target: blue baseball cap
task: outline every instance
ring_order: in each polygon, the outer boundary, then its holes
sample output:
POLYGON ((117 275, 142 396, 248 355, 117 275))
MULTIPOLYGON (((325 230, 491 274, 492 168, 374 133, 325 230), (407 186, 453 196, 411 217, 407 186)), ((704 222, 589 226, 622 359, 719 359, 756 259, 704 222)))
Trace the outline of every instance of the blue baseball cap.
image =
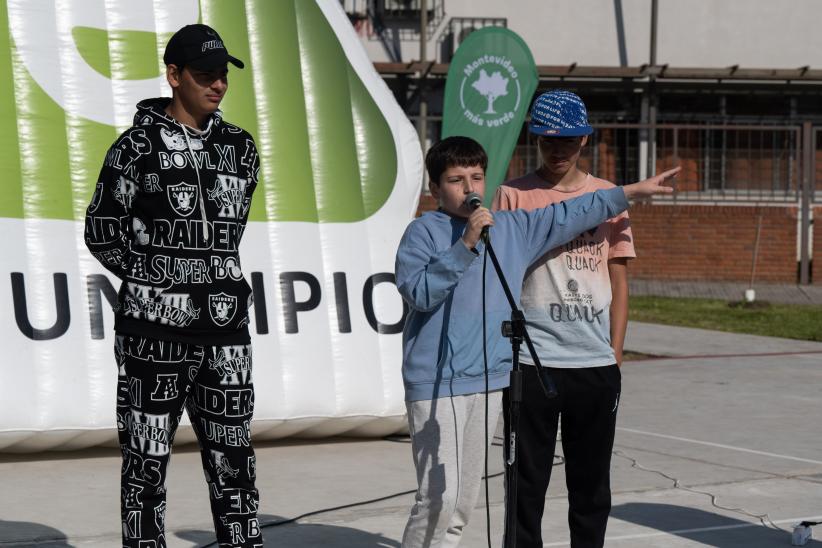
POLYGON ((574 137, 593 134, 593 128, 589 125, 586 107, 580 97, 573 93, 563 90, 551 90, 540 95, 533 104, 531 111, 531 119, 529 123, 529 131, 537 135, 552 137, 574 137))

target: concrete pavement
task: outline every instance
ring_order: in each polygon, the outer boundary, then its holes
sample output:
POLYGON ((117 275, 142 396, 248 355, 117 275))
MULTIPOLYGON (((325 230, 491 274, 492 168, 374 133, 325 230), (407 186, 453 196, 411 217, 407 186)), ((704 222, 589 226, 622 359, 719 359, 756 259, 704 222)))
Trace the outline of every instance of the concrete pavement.
MULTIPOLYGON (((687 546, 752 547, 790 546, 788 528, 803 518, 822 520, 822 438, 818 421, 822 414, 822 344, 632 323, 626 349, 665 357, 627 363, 623 370, 623 392, 613 464, 613 508, 606 545, 617 547, 683 547, 687 546), (782 531, 761 525, 759 519, 727 508, 740 508, 751 514, 765 514, 782 531)), ((119 547, 119 456, 115 451, 102 449, 77 453, 0 456, 0 546, 95 547, 119 547)), ((340 439, 267 443, 256 447, 263 523, 412 490, 415 484, 408 441, 396 437, 391 440, 340 439)), ((373 503, 316 514, 293 524, 264 528, 265 546, 302 547, 397 547, 413 496, 406 494, 373 503)), ((213 540, 206 490, 197 452, 189 446, 177 448, 171 463, 167 520, 167 546, 177 548, 202 547, 213 540)), ((568 546, 566 495, 561 460, 557 459, 548 499, 543 537, 547 546, 568 546)), ((499 546, 503 516, 502 479, 490 479, 490 512, 494 545, 499 546)), ((464 535, 463 547, 485 546, 485 501, 481 501, 464 535)), ((501 448, 497 444, 490 457, 491 474, 502 470, 501 448)), ((814 532, 822 538, 822 525, 814 532)), ((807 546, 822 547, 816 540, 807 546)))

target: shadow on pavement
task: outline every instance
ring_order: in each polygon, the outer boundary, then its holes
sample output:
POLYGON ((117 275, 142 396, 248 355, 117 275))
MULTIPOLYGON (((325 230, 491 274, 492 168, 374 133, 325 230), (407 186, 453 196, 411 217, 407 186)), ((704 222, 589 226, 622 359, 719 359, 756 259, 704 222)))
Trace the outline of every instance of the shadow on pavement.
POLYGON ((33 546, 53 548, 74 548, 74 545, 69 543, 67 537, 63 532, 48 526, 37 523, 27 522, 8 521, 0 520, 0 543, 4 544, 9 543, 15 546, 33 546))
MULTIPOLYGON (((273 527, 265 527, 265 524, 282 520, 282 517, 270 515, 260 515, 259 518, 264 527, 263 534, 265 541, 265 546, 275 546, 285 548, 355 547, 370 548, 399 548, 400 542, 377 533, 366 532, 348 527, 313 523, 309 524, 294 523, 273 527)), ((187 530, 174 533, 176 537, 193 543, 195 547, 202 547, 216 541, 213 531, 195 530, 187 530)))
MULTIPOLYGON (((783 546, 790 546, 791 541, 789 532, 777 530, 757 524, 714 513, 692 508, 667 504, 641 503, 628 503, 612 507, 610 516, 620 520, 665 532, 670 535, 698 542, 700 546, 710 546, 720 548, 745 548, 783 546)), ((805 546, 814 547, 822 547, 822 541, 812 540, 805 546)), ((780 525, 789 530, 793 528, 793 523, 780 525)))

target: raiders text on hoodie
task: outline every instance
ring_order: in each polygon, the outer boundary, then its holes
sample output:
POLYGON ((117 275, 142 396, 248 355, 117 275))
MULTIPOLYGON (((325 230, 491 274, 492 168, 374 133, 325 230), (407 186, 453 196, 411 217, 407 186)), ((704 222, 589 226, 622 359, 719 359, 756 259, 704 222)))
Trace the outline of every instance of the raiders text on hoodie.
POLYGON ((115 331, 122 333, 195 344, 245 344, 250 341, 247 324, 252 292, 242 273, 238 249, 248 216, 251 198, 258 179, 259 165, 256 147, 251 134, 222 120, 219 112, 211 116, 203 132, 182 125, 164 112, 170 98, 140 101, 132 128, 124 132, 108 151, 85 220, 85 244, 102 265, 122 280, 115 312, 115 331))

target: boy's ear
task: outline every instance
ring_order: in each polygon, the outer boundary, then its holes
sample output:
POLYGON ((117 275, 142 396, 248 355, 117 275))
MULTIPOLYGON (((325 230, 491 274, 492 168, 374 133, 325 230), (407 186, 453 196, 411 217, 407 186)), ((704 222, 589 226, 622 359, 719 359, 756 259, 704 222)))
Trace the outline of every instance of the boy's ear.
POLYGON ((581 147, 583 147, 587 144, 588 140, 588 135, 584 135, 582 138, 581 145, 581 147))
POLYGON ((182 77, 181 70, 175 64, 171 64, 166 66, 166 73, 167 81, 173 89, 179 87, 182 77))
POLYGON ((429 180, 429 185, 428 183, 429 190, 433 198, 437 200, 439 199, 440 190, 439 185, 438 183, 432 180, 429 180))

